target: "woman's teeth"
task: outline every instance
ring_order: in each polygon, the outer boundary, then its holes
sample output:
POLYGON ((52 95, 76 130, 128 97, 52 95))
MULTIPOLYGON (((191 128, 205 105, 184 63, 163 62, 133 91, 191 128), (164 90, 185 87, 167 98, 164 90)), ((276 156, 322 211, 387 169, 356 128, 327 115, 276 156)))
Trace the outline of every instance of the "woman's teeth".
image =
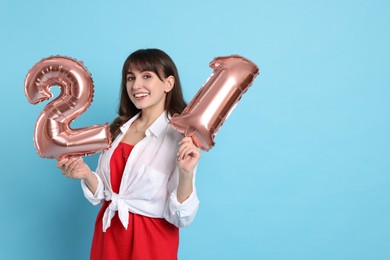
POLYGON ((148 96, 148 94, 143 93, 141 94, 137 94, 133 95, 137 98, 140 98, 148 96))

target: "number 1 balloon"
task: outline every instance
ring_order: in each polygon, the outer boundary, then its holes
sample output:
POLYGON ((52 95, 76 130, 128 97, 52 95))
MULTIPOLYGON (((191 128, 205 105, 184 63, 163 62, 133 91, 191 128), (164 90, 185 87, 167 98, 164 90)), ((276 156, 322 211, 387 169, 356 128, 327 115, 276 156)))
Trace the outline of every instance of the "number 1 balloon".
POLYGON ((259 73, 258 67, 252 62, 245 58, 238 55, 232 55, 223 57, 216 57, 209 65, 213 70, 213 72, 205 83, 200 89, 181 114, 175 114, 171 120, 171 125, 180 132, 187 136, 191 136, 196 146, 207 152, 215 144, 213 139, 244 93, 248 90, 254 79, 259 73))
POLYGON ((70 123, 84 112, 91 104, 94 92, 92 76, 84 65, 76 60, 68 57, 58 56, 52 56, 47 58, 43 59, 32 67, 26 76, 24 86, 25 93, 30 103, 35 104, 54 97, 50 90, 51 86, 59 86, 61 91, 58 97, 48 104, 45 107, 38 118, 35 126, 34 139, 34 143, 39 155, 45 158, 54 158, 58 159, 63 156, 80 155, 88 155, 108 148, 111 144, 111 138, 108 124, 102 125, 97 125, 76 129, 70 129, 70 123))

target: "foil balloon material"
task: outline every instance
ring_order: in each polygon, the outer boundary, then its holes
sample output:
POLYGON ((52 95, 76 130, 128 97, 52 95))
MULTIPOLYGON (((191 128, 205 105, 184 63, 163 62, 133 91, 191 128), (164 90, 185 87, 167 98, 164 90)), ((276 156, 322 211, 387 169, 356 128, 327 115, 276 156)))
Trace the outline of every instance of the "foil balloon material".
POLYGON ((239 101, 244 93, 248 90, 256 76, 259 74, 259 69, 253 62, 239 55, 230 55, 232 56, 216 57, 209 65, 214 71, 180 115, 176 113, 171 119, 171 125, 177 130, 187 136, 191 136, 196 146, 202 150, 207 151, 215 145, 214 138, 222 125, 239 101))
POLYGON ((81 62, 71 58, 62 56, 52 56, 42 60, 33 66, 28 73, 25 79, 24 86, 25 94, 30 103, 35 104, 50 99, 53 95, 50 91, 51 86, 59 86, 61 90, 59 96, 45 106, 37 120, 34 133, 34 143, 39 155, 45 158, 53 158, 58 159, 63 156, 80 155, 88 155, 109 148, 111 144, 111 137, 108 123, 101 125, 97 125, 76 129, 70 127, 71 122, 82 114, 90 105, 92 101, 94 92, 92 76, 81 62))

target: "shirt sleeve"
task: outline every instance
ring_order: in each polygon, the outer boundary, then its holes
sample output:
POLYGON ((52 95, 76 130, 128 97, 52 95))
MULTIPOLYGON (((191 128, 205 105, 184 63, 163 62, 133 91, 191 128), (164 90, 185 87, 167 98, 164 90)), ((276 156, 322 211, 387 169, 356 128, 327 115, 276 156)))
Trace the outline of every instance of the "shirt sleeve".
POLYGON ((164 218, 169 222, 180 228, 190 225, 193 221, 197 213, 199 205, 199 199, 198 199, 195 187, 195 183, 196 167, 194 171, 193 188, 193 192, 184 202, 180 203, 177 198, 177 190, 179 174, 177 166, 175 170, 171 179, 168 184, 168 189, 170 193, 164 213, 164 218))

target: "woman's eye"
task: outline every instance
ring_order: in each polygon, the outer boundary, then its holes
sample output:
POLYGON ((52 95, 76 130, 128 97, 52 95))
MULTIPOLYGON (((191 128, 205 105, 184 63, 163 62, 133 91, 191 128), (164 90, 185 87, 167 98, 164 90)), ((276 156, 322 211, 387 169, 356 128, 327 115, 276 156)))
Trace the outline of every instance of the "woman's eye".
POLYGON ((127 79, 127 81, 132 81, 136 78, 133 76, 128 76, 127 79))
POLYGON ((144 77, 144 79, 148 79, 152 77, 151 76, 150 74, 145 74, 144 77))

